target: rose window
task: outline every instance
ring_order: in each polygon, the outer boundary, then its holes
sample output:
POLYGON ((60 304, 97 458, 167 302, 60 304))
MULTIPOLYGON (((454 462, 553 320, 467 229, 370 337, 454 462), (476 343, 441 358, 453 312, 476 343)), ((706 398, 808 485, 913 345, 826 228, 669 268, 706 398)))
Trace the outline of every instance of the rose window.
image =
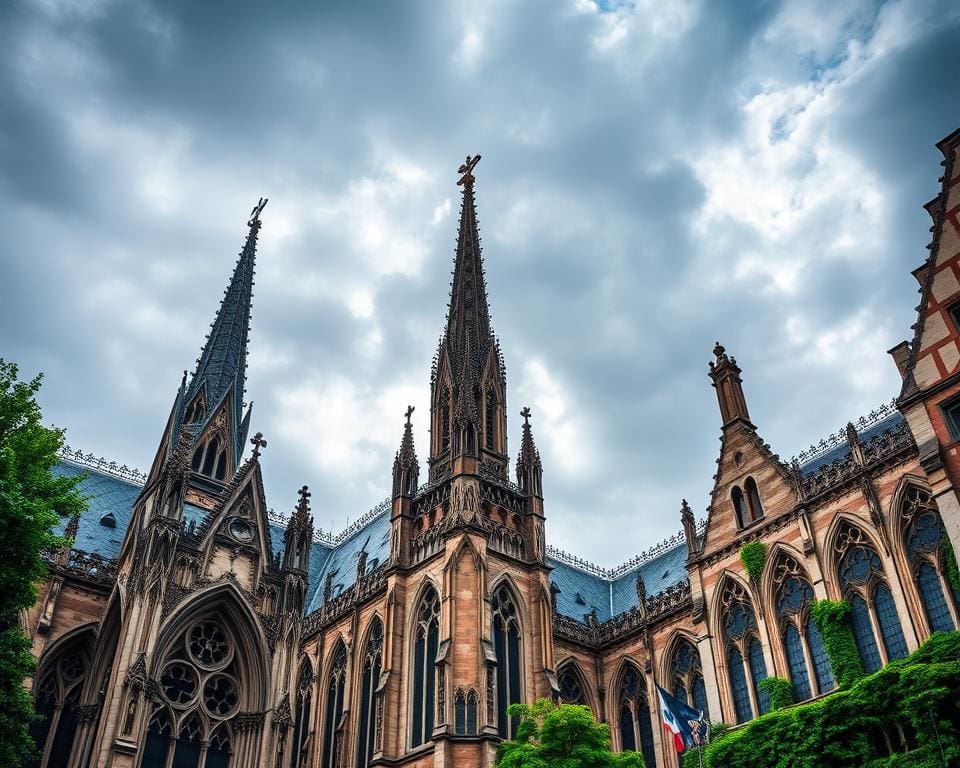
POLYGON ((225 665, 231 654, 231 647, 224 632, 214 622, 206 621, 197 624, 190 631, 187 642, 187 648, 194 661, 201 666, 208 668, 215 668, 225 665))
POLYGON ((222 674, 217 674, 209 677, 204 686, 204 703, 207 710, 212 716, 220 718, 229 716, 237 707, 239 699, 235 683, 231 678, 222 674))

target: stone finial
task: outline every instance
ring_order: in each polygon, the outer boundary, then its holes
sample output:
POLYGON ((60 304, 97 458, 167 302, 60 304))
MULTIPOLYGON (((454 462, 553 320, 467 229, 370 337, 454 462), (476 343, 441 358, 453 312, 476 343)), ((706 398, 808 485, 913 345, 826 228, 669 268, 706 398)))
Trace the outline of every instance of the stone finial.
POLYGON ((694 554, 699 548, 699 544, 697 540, 695 519, 691 509, 686 499, 683 498, 681 508, 681 521, 686 541, 688 552, 688 556, 694 554))
POLYGON ((713 350, 716 360, 709 362, 709 375, 716 390, 724 427, 738 420, 750 424, 749 415, 742 387, 741 370, 737 364, 736 359, 727 355, 725 348, 718 341, 713 350))
POLYGON ((259 458, 261 449, 267 447, 267 442, 263 437, 263 432, 257 432, 250 441, 254 447, 253 458, 259 458))

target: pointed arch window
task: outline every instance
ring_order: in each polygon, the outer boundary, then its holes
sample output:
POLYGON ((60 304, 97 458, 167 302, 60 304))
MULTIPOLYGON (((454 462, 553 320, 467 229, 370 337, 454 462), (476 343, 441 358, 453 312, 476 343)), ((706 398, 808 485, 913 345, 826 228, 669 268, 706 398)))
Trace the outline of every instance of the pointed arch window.
POLYGON ((447 388, 443 388, 439 405, 440 411, 440 432, 441 438, 440 443, 440 453, 444 452, 448 450, 450 446, 450 415, 451 403, 450 390, 447 388))
POLYGON ((305 765, 311 721, 313 688, 314 680, 313 668, 309 660, 305 660, 301 667, 297 677, 296 694, 296 701, 293 736, 291 744, 290 768, 300 768, 305 765))
POLYGON ((414 630, 414 649, 412 690, 411 745, 415 748, 431 739, 435 721, 436 660, 439 643, 439 627, 440 605, 439 597, 434 587, 428 587, 421 599, 416 616, 416 624, 414 630))
POLYGON ((937 506, 928 491, 911 485, 906 491, 901 506, 901 517, 902 533, 907 556, 930 632, 953 631, 957 626, 956 617, 960 610, 945 575, 943 564, 946 550, 949 544, 937 506))
POLYGON ((579 672, 575 663, 571 661, 562 667, 558 675, 558 682, 561 702, 568 704, 573 704, 588 705, 579 672))
POLYGON ((496 443, 495 439, 496 419, 496 410, 497 406, 495 394, 492 387, 487 389, 485 401, 485 445, 488 450, 495 450, 496 443))
POLYGON ((324 722, 324 741, 321 768, 335 768, 337 761, 337 750, 335 745, 340 736, 339 732, 344 710, 344 699, 347 658, 346 647, 341 639, 335 648, 332 658, 332 662, 327 680, 324 722))
POLYGON ((522 702, 521 681, 521 631, 518 611, 510 590, 504 582, 495 589, 491 603, 493 618, 493 637, 497 668, 496 672, 498 729, 501 736, 505 739, 512 739, 518 722, 516 717, 508 717, 507 710, 510 704, 522 702))
POLYGON ((374 618, 363 657, 358 731, 357 768, 366 768, 377 749, 377 732, 380 726, 377 713, 378 705, 378 690, 382 668, 383 626, 379 618, 374 618))
POLYGON ((671 665, 671 673, 673 694, 678 699, 709 716, 702 666, 699 652, 691 642, 685 639, 680 639, 677 643, 672 656, 671 665))
POLYGON ((233 639, 217 621, 207 619, 194 623, 173 647, 160 666, 159 681, 160 702, 153 711, 149 723, 143 766, 171 766, 175 768, 228 768, 232 758, 232 743, 230 722, 240 708, 241 686, 233 639))
POLYGON ((619 689, 619 714, 618 721, 622 751, 640 751, 643 755, 645 766, 656 766, 651 717, 646 694, 646 687, 640 674, 636 667, 628 663, 624 668, 619 689))
POLYGON ((457 689, 454 699, 455 717, 455 734, 460 735, 477 735, 478 693, 472 689, 466 693, 463 689, 457 689))
POLYGON ((747 477, 742 490, 739 486, 734 486, 731 490, 731 499, 735 512, 738 527, 742 528, 750 525, 763 517, 764 513, 757 485, 753 477, 747 477))
POLYGON ((37 690, 35 711, 44 718, 31 725, 31 733, 41 755, 41 760, 33 764, 45 768, 66 768, 69 761, 78 724, 77 713, 82 689, 88 670, 86 650, 75 643, 65 649, 43 674, 37 690))
POLYGON ((836 686, 820 633, 816 629, 810 613, 810 606, 814 597, 814 593, 804 571, 796 559, 788 555, 781 555, 774 568, 775 602, 780 633, 796 700, 802 701, 831 690, 836 686), (814 674, 810 674, 811 666, 814 674))
POLYGON ((902 628, 885 575, 882 563, 866 534, 856 526, 845 524, 837 537, 835 547, 841 592, 851 605, 851 625, 864 668, 868 673, 876 671, 888 660, 906 657, 907 650, 902 628))
POLYGON ((769 696, 763 691, 759 690, 758 685, 767 675, 765 663, 757 632, 756 618, 748 596, 742 586, 737 582, 729 581, 725 587, 721 600, 721 624, 727 664, 729 681, 737 722, 744 722, 769 710, 769 696))
POLYGON ((214 435, 197 447, 194 452, 191 463, 191 467, 194 472, 222 481, 226 472, 226 451, 219 436, 214 435))

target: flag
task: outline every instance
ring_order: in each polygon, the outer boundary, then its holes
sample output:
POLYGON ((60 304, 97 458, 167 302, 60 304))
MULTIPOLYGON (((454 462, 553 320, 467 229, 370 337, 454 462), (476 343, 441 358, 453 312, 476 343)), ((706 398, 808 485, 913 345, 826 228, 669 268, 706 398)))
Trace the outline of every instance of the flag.
POLYGON ((659 698, 662 720, 665 729, 672 738, 677 753, 682 754, 684 750, 706 743, 708 724, 704 712, 693 708, 684 702, 677 699, 658 685, 657 689, 659 698))

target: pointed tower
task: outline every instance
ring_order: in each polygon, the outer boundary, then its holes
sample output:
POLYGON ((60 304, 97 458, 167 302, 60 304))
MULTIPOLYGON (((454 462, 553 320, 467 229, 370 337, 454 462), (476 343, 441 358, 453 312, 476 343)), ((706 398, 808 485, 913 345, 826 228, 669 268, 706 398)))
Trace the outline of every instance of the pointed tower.
POLYGON ((716 390, 724 428, 736 422, 741 421, 752 427, 742 387, 741 370, 737 364, 736 359, 728 356, 723 346, 718 341, 713 350, 716 360, 709 363, 709 374, 716 390))
POLYGON ((413 500, 417 493, 419 480, 419 464, 414 445, 411 418, 415 409, 411 404, 405 412, 406 421, 400 447, 396 454, 393 467, 393 500, 391 516, 392 526, 392 556, 403 565, 408 556, 408 544, 412 536, 413 516, 413 500))
POLYGON ((507 476, 507 459, 505 401, 505 375, 499 345, 491 329, 475 206, 473 170, 480 158, 479 154, 466 160, 459 169, 463 197, 447 324, 437 352, 431 382, 431 418, 430 481, 434 482, 450 474, 478 472, 480 468, 504 480, 507 476))
POLYGON ((284 535, 283 569, 285 573, 284 600, 284 609, 298 614, 302 613, 306 596, 306 575, 309 569, 310 554, 314 529, 314 522, 310 511, 309 500, 311 493, 305 484, 298 492, 299 497, 296 509, 288 522, 284 535))
POLYGON ((522 491, 531 496, 542 498, 542 466, 540 456, 534 441, 529 420, 532 414, 528 407, 524 407, 520 414, 524 420, 520 452, 517 459, 516 467, 517 481, 522 491))
POLYGON ((246 240, 198 360, 196 369, 188 383, 185 375, 177 395, 158 458, 161 463, 169 455, 182 428, 188 425, 195 436, 196 443, 189 463, 195 482, 214 491, 232 476, 239 466, 248 431, 251 411, 243 412, 246 370, 257 240, 261 224, 260 215, 268 200, 261 198, 250 214, 246 240))

